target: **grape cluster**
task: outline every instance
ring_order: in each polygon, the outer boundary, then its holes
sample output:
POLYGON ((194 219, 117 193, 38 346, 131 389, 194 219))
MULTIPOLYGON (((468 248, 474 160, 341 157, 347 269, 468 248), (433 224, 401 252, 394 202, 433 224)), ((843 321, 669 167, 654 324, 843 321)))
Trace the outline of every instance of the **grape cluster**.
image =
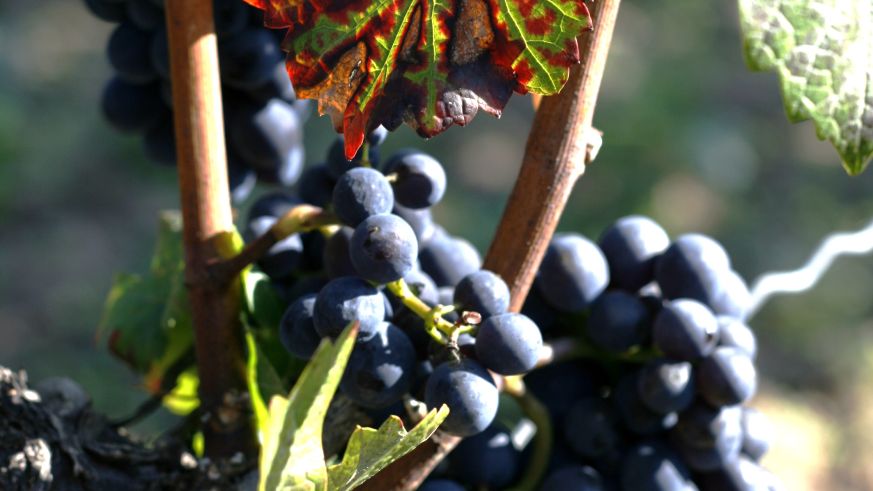
MULTIPOLYGON (((769 422, 758 410, 744 406, 756 391, 756 337, 746 323, 749 292, 742 278, 731 268, 729 258, 720 244, 705 235, 686 234, 671 242, 666 232, 648 217, 632 216, 620 219, 604 232, 597 243, 577 234, 557 234, 549 246, 523 311, 538 323, 547 342, 572 339, 576 350, 571 357, 529 372, 524 383, 547 408, 554 431, 551 456, 540 490, 625 491, 767 491, 780 489, 778 481, 758 463, 769 447, 769 422)), ((529 446, 522 451, 512 444, 512 430, 496 422, 483 433, 464 441, 449 457, 441 475, 436 475, 420 489, 428 491, 456 491, 464 489, 503 489, 517 479, 526 459, 536 458, 529 446)))
POLYGON ((291 235, 274 245, 257 265, 268 275, 289 305, 280 324, 280 340, 291 354, 308 360, 323 337, 334 338, 352 321, 359 322, 359 335, 340 386, 340 392, 370 414, 377 424, 389 414, 408 415, 404 402, 418 401, 433 409, 445 404, 452 410, 441 428, 451 433, 467 437, 484 431, 493 422, 498 408, 499 393, 493 373, 512 376, 530 371, 538 360, 543 341, 538 326, 525 315, 508 312, 510 291, 500 276, 481 268, 481 257, 468 241, 452 236, 433 220, 430 209, 441 200, 446 188, 446 173, 437 159, 416 150, 402 150, 381 161, 380 149, 387 132, 381 127, 369 135, 365 146, 352 161, 344 159, 342 138, 337 139, 328 151, 325 162, 305 169, 296 193, 270 193, 255 202, 249 210, 246 235, 251 242, 266 232, 289 210, 304 203, 328 210, 336 217, 336 225, 305 233, 291 235))
MULTIPOLYGON (((263 13, 239 0, 215 0, 214 5, 224 112, 224 121, 230 188, 235 202, 243 202, 258 180, 290 186, 298 180, 303 166, 303 124, 308 114, 307 106, 297 99, 284 68, 284 56, 280 48, 281 32, 263 28, 263 13)), ((164 0, 84 0, 89 10, 100 19, 117 24, 108 41, 107 56, 115 74, 103 90, 101 105, 106 118, 117 130, 142 136, 145 156, 158 163, 174 166, 176 158, 168 43, 164 17, 164 0)))

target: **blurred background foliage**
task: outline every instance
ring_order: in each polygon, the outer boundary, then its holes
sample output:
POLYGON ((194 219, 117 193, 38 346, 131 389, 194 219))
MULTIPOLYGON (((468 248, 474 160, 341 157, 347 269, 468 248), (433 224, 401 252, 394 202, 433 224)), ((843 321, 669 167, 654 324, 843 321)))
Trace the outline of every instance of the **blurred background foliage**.
MULTIPOLYGON (((742 60, 736 2, 627 0, 623 4, 594 124, 605 133, 603 151, 578 184, 560 227, 595 238, 614 218, 633 213, 648 214, 674 235, 698 230, 723 241, 738 270, 750 283, 762 272, 795 268, 804 261, 822 238, 835 230, 858 229, 873 217, 873 170, 853 179, 846 176, 832 147, 816 140, 811 124, 789 125, 783 112, 775 76, 748 73, 742 60)), ((178 207, 174 171, 144 161, 139 139, 114 133, 101 119, 97 98, 110 73, 103 51, 111 27, 90 16, 77 0, 0 1, 0 364, 28 370, 33 380, 56 374, 74 377, 93 395, 95 406, 112 416, 126 416, 144 397, 134 377, 95 342, 94 331, 114 272, 146 270, 160 209, 178 207)), ((776 445, 765 463, 782 477, 789 490, 873 490, 873 368, 873 260, 870 256, 840 259, 814 290, 797 296, 773 298, 750 322, 763 344, 758 360, 765 380, 756 404, 776 423, 776 445)), ((449 172, 449 194, 434 212, 450 232, 468 237, 484 254, 516 175, 533 112, 529 98, 517 96, 499 121, 482 115, 466 129, 455 128, 430 141, 421 141, 405 127, 389 138, 385 151, 415 145, 439 157, 449 172)), ((312 117, 307 126, 307 163, 317 163, 334 137, 327 119, 312 117)))

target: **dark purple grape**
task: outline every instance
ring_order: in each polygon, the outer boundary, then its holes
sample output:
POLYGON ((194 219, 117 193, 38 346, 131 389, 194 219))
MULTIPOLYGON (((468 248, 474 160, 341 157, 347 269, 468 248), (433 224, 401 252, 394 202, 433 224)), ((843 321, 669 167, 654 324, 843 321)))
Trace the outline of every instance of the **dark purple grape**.
POLYGON ((302 124, 296 112, 290 104, 275 98, 263 106, 251 105, 243 105, 234 113, 228 128, 229 142, 246 164, 261 175, 274 175, 287 186, 295 183, 300 176, 303 164, 302 141, 302 124))
POLYGON ((677 414, 673 412, 667 413, 659 413, 652 410, 644 404, 637 390, 639 373, 631 373, 621 378, 615 386, 611 398, 614 406, 617 410, 621 420, 625 427, 631 432, 638 435, 648 436, 655 435, 671 428, 676 424, 677 414))
POLYGON ((438 230, 434 232, 426 247, 422 248, 419 257, 422 269, 432 277, 438 286, 455 286, 466 276, 481 268, 481 258, 477 250, 466 240, 449 236, 445 231, 438 230))
POLYGON ((742 452, 754 461, 759 461, 769 449, 773 431, 770 422, 766 416, 758 410, 751 408, 743 408, 743 413, 741 422, 743 434, 742 452))
POLYGON ((710 237, 700 234, 687 234, 681 236, 660 256, 655 265, 655 278, 666 299, 691 298, 712 307, 713 302, 720 290, 723 275, 730 270, 730 261, 722 246, 710 237))
POLYGON ((126 7, 125 3, 111 0, 84 0, 85 4, 89 11, 99 19, 109 22, 118 23, 123 21, 126 17, 126 7))
POLYGON ((164 11, 151 0, 125 0, 127 7, 127 15, 129 20, 137 27, 145 31, 152 31, 163 26, 165 21, 164 11))
POLYGON ((392 185, 397 202, 404 206, 414 209, 429 208, 440 201, 445 192, 446 186, 446 175, 442 166, 435 158, 420 152, 395 154, 385 165, 384 169, 385 175, 394 174, 392 185))
POLYGON ((514 448, 509 430, 502 424, 495 422, 479 434, 464 439, 448 456, 448 473, 460 482, 475 488, 502 489, 510 485, 518 472, 520 460, 520 453, 514 448))
POLYGON ((360 327, 358 339, 365 339, 373 334, 384 319, 384 302, 381 292, 361 278, 353 277, 342 277, 330 281, 318 294, 314 311, 315 328, 321 336, 334 337, 339 335, 347 325, 354 321, 359 321, 360 327))
POLYGON ((483 367, 473 360, 465 359, 457 363, 444 363, 435 368, 428 381, 425 392, 425 401, 428 408, 438 408, 445 403, 451 411, 440 429, 458 436, 472 436, 485 430, 493 421, 497 411, 499 395, 491 375, 483 367))
POLYGON ((131 83, 141 84, 151 82, 157 78, 157 73, 151 62, 150 56, 151 34, 138 28, 131 23, 126 22, 119 25, 111 34, 107 47, 107 56, 111 65, 119 78, 131 83))
POLYGON ((598 244, 609 264, 611 284, 616 287, 632 292, 636 292, 645 285, 653 281, 655 260, 669 245, 669 238, 666 232, 653 220, 644 216, 635 215, 621 218, 608 228, 599 239, 598 244))
POLYGON ((135 132, 144 131, 158 122, 166 113, 166 109, 161 100, 160 85, 156 83, 152 83, 143 85, 130 83, 116 77, 108 82, 103 92, 101 104, 104 115, 111 125, 123 132, 135 132))
POLYGON ((276 64, 283 58, 278 45, 270 32, 262 28, 249 28, 219 40, 219 54, 222 83, 234 88, 245 90, 257 89, 269 80, 273 75, 276 64))
POLYGON ((637 391, 642 402, 653 411, 663 414, 681 411, 688 407, 693 401, 695 392, 691 363, 660 358, 649 362, 641 368, 638 378, 637 391))
POLYGON ((412 343, 400 329, 390 323, 384 322, 379 324, 372 335, 358 339, 350 357, 340 387, 347 396, 360 405, 373 408, 386 407, 398 401, 410 389, 415 372, 416 358, 412 343))
POLYGON ((413 268, 418 254, 418 247, 413 230, 404 220, 394 215, 373 215, 362 222, 355 228, 350 245, 350 256, 353 264, 359 275, 371 281, 378 283, 387 283, 401 278, 413 268))
POLYGON ((431 213, 429 209, 423 209, 415 210, 404 207, 395 202, 392 213, 404 219, 412 228, 415 233, 420 248, 425 248, 431 238, 434 234, 436 227, 435 227, 431 213))
POLYGON ((666 303, 655 319, 653 332, 655 346, 670 358, 686 361, 695 361, 711 353, 715 347, 718 340, 718 323, 712 312, 704 305, 694 300, 686 299, 678 299, 666 303))
POLYGON ((697 402, 680 414, 678 422, 671 432, 675 446, 682 455, 685 461, 692 469, 700 471, 714 470, 737 458, 741 448, 743 435, 741 423, 742 411, 741 407, 730 407, 714 408, 701 402, 697 402))
POLYGON ((737 348, 729 347, 718 347, 700 363, 697 369, 697 389, 702 398, 711 404, 717 406, 723 406, 739 404, 746 402, 753 396, 757 387, 757 374, 752 359, 743 351, 737 348))
POLYGON ((570 409, 564 420, 563 435, 567 444, 582 458, 595 458, 617 456, 622 442, 619 424, 611 407, 604 399, 596 397, 577 400, 570 409))
POLYGON ((374 169, 361 167, 352 169, 345 173, 338 179, 333 191, 333 209, 337 216, 346 226, 355 227, 370 216, 390 213, 394 204, 394 195, 391 185, 382 173, 374 169))
POLYGON ((466 276, 457 285, 454 290, 453 303, 463 310, 477 312, 485 318, 507 312, 510 301, 510 292, 508 286, 499 276, 488 270, 480 270, 466 276))
POLYGON ((307 203, 321 207, 327 206, 331 201, 335 181, 330 175, 325 165, 320 164, 308 168, 303 171, 298 187, 300 198, 307 203))
POLYGON ((743 322, 734 318, 726 316, 718 316, 719 330, 719 346, 727 346, 737 348, 743 351, 750 357, 754 359, 757 353, 757 340, 751 328, 743 322))
POLYGON ((337 278, 343 276, 353 276, 357 274, 349 254, 349 247, 354 230, 346 226, 342 226, 328 239, 323 250, 323 261, 327 275, 331 278, 337 278))
POLYGON ((321 338, 315 329, 313 319, 313 311, 316 299, 316 294, 309 294, 299 298, 290 305, 283 315, 279 327, 279 334, 280 340, 285 349, 295 356, 307 360, 311 358, 320 343, 321 338))
POLYGON ((652 328, 652 318, 649 310, 645 303, 637 296, 623 291, 610 291, 602 294, 592 303, 590 315, 586 324, 586 330, 589 338, 595 346, 608 352, 621 353, 635 346, 641 345, 650 336, 652 328))
MULTIPOLYGON (((303 245, 299 234, 293 234, 274 244, 257 262, 258 266, 266 275, 275 280, 286 280, 290 278, 297 272, 303 253, 303 245)), ((276 223, 277 219, 270 216, 262 216, 249 222, 246 235, 252 240, 268 232, 272 226, 276 223)))
POLYGON ((535 284, 545 300, 557 310, 571 313, 584 311, 603 292, 609 283, 609 271, 606 259, 596 244, 577 234, 558 234, 552 240, 545 254, 535 284))
POLYGON ((515 375, 525 373, 533 369, 538 361, 543 344, 541 333, 536 325, 528 318, 522 314, 514 313, 506 313, 499 315, 488 317, 480 326, 476 335, 476 353, 479 360, 485 367, 497 373, 505 375, 515 375))
POLYGON ((697 489, 692 480, 687 468, 676 454, 663 444, 654 441, 638 445, 629 451, 622 462, 620 481, 621 479, 621 491, 696 491, 697 489))
POLYGON ((548 476, 540 487, 540 491, 607 491, 600 475, 594 468, 581 465, 573 465, 565 467, 559 469, 548 476))

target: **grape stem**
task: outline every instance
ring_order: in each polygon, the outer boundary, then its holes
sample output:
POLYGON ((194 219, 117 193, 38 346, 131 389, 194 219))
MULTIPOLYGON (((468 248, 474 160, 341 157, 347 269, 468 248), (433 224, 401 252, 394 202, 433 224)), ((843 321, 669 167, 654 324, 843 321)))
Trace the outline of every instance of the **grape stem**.
POLYGON ((277 220, 269 230, 247 245, 237 254, 226 259, 213 261, 210 265, 209 272, 212 279, 217 282, 228 281, 238 275, 248 266, 261 258, 277 243, 293 234, 323 228, 329 228, 339 223, 335 215, 315 206, 303 204, 292 208, 277 220))
POLYGON ((459 334, 454 333, 467 326, 453 324, 442 317, 446 314, 455 310, 453 306, 438 305, 434 307, 429 306, 416 295, 402 278, 387 284, 386 288, 400 300, 404 306, 424 321, 426 330, 431 337, 441 344, 446 345, 452 338, 456 341, 459 334))
POLYGON ((527 468, 522 477, 510 491, 528 491, 537 488, 547 469, 551 453, 553 441, 553 427, 548 410, 534 395, 527 391, 521 376, 506 376, 503 381, 505 392, 514 398, 525 414, 536 425, 536 432, 533 442, 534 447, 527 468))
MULTIPOLYGON (((543 99, 529 134, 522 166, 483 266, 501 276, 511 289, 511 311, 519 311, 522 306, 574 185, 598 149, 600 140, 592 126, 594 110, 621 0, 599 0, 590 4, 594 30, 579 37, 579 51, 583 59, 581 64, 571 69, 569 81, 560 93, 543 99)), ((411 491, 417 489, 432 470, 459 442, 460 438, 437 431, 432 438, 367 481, 361 488, 383 491, 411 491)))

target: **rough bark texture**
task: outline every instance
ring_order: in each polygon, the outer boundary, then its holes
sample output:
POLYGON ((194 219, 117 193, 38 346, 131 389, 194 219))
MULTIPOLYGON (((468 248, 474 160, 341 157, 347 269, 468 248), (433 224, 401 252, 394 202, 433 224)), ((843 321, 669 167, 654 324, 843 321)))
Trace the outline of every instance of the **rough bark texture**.
POLYGON ((115 490, 119 491, 231 489, 237 486, 231 482, 250 462, 228 463, 220 466, 195 458, 178 443, 167 440, 149 446, 131 439, 123 430, 115 428, 105 418, 91 410, 89 397, 75 382, 63 378, 49 379, 38 385, 35 390, 28 387, 25 374, 0 367, 0 489, 7 491, 28 491, 57 490, 68 491, 115 490))

